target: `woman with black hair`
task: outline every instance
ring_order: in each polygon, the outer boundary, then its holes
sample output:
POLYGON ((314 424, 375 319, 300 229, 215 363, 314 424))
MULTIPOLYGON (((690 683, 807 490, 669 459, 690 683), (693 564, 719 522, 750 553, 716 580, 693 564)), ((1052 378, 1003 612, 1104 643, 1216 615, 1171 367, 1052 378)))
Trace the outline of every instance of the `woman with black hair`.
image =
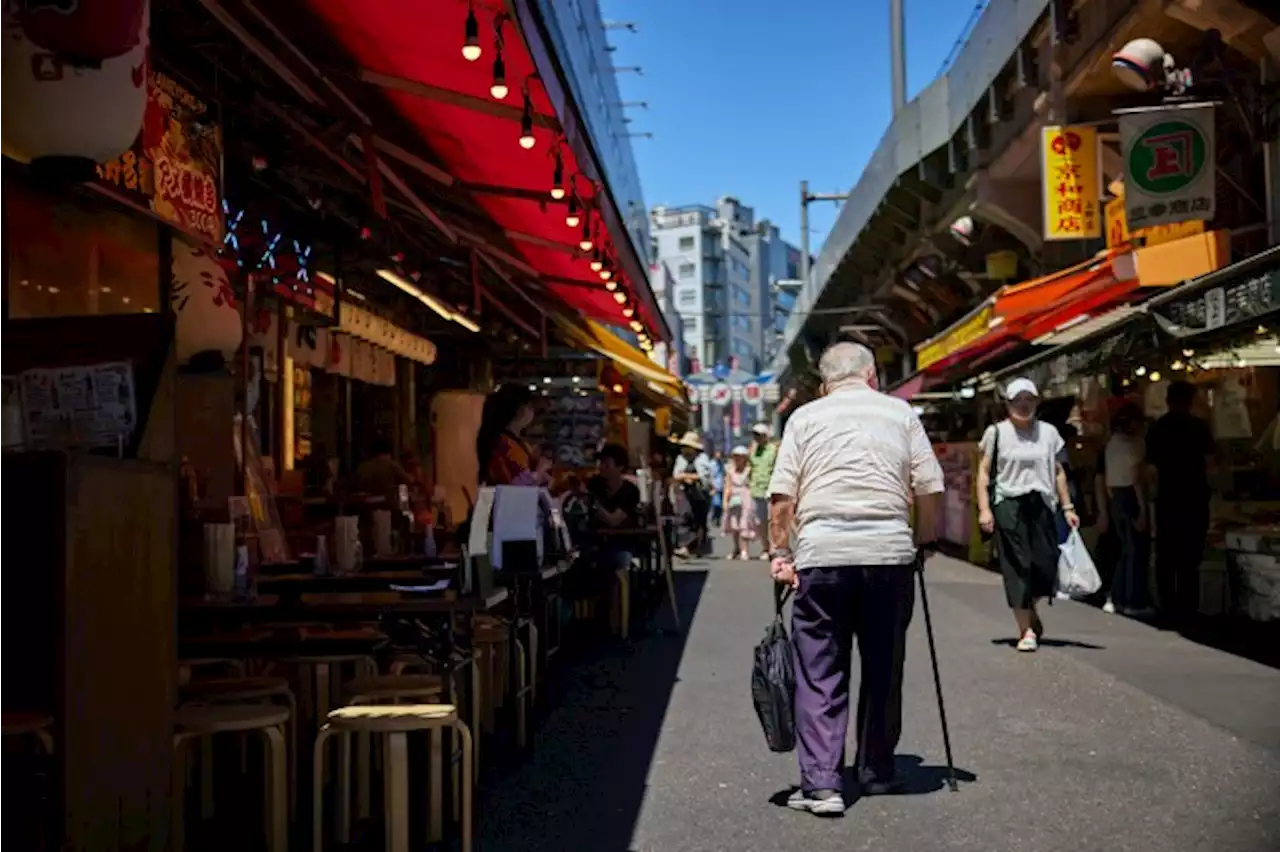
POLYGON ((535 414, 532 394, 522 385, 507 384, 499 387, 485 399, 476 445, 480 484, 485 485, 546 485, 550 460, 535 457, 522 438, 522 433, 532 422, 535 414))

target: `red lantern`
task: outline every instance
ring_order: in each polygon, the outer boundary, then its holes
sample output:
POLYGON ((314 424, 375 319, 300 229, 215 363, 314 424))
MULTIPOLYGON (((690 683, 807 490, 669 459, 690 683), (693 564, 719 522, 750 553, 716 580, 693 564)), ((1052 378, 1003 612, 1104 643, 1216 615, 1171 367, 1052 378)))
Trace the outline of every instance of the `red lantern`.
POLYGON ((175 344, 178 363, 183 366, 195 355, 208 351, 218 351, 226 362, 230 362, 241 343, 243 334, 239 307, 224 271, 212 254, 181 239, 174 239, 172 244, 171 287, 172 301, 175 314, 175 344))
POLYGON ((93 68, 100 68, 103 61, 122 56, 140 45, 145 24, 147 4, 144 0, 24 0, 19 16, 26 37, 38 47, 56 55, 69 64, 93 68))
POLYGON ((3 137, 5 153, 27 162, 62 162, 76 178, 90 179, 94 166, 126 153, 134 144, 142 126, 148 98, 148 10, 145 3, 134 46, 123 53, 101 61, 97 67, 80 66, 41 46, 24 29, 22 16, 11 11, 4 15, 3 85, 3 137))

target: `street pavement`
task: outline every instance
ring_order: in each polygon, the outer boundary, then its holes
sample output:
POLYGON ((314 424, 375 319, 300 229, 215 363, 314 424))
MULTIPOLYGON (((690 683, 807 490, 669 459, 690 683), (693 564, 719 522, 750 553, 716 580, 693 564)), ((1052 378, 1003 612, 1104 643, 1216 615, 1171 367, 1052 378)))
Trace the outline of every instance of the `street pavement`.
MULTIPOLYGON (((1058 603, 1043 614, 1047 639, 1038 654, 1017 654, 998 576, 965 563, 937 555, 929 561, 927 576, 960 791, 946 789, 944 755, 920 604, 911 628, 904 692, 904 734, 898 751, 904 794, 854 801, 843 820, 822 820, 781 805, 796 779, 795 757, 768 753, 748 694, 752 652, 772 614, 771 592, 765 563, 698 559, 678 565, 677 584, 686 634, 649 635, 564 666, 532 759, 489 785, 479 815, 484 852, 740 852, 884 850, 991 852, 1263 852, 1280 850, 1280 672, 1074 602, 1058 603)), ((670 624, 667 611, 655 623, 670 624)))

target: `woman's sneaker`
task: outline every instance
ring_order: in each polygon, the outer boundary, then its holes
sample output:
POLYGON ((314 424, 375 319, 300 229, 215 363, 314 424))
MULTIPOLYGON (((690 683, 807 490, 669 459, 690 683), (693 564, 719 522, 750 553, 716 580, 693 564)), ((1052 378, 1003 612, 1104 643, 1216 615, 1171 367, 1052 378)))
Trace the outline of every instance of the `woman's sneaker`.
POLYGON ((1102 608, 1102 611, 1107 614, 1116 614, 1116 608, 1114 603, 1111 599, 1107 599, 1102 608))
POLYGON ((1035 632, 1031 630, 1027 630, 1018 642, 1016 646, 1017 651, 1022 652, 1034 652, 1038 650, 1038 643, 1035 632))
POLYGON ((843 816, 846 808, 842 795, 838 790, 819 790, 808 792, 798 788, 788 797, 787 806, 796 810, 805 811, 820 816, 832 817, 843 816))

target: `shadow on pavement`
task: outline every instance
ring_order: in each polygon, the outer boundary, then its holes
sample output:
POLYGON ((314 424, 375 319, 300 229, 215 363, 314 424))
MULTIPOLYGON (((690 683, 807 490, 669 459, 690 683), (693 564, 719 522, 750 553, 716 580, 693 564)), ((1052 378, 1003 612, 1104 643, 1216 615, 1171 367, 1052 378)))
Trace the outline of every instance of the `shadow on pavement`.
MULTIPOLYGON (((948 786, 949 770, 945 765, 927 764, 921 756, 908 754, 895 756, 895 782, 893 792, 884 795, 898 796, 927 795, 945 790, 948 786)), ((856 767, 846 767, 844 774, 844 789, 848 793, 858 790, 856 767)), ((769 801, 775 806, 786 807, 788 798, 798 787, 791 786, 773 795, 769 801)), ((957 767, 954 774, 958 783, 965 784, 976 782, 979 777, 974 773, 957 767)), ((850 795, 847 800, 850 807, 864 796, 850 795)))
MULTIPOLYGON (((1038 639, 1038 646, 1043 647, 1075 648, 1093 650, 1106 650, 1105 646, 1080 641, 1049 638, 1038 639)), ((1014 648, 1017 643, 1018 639, 1006 637, 991 639, 991 644, 1014 648)))
MULTIPOLYGON (((514 771, 489 783, 477 810, 479 827, 478 847, 490 852, 521 852, 536 850, 596 852, 627 852, 645 796, 649 771, 686 644, 686 633, 652 633, 628 643, 608 642, 573 660, 565 660, 551 679, 554 698, 541 729, 535 733, 537 749, 531 758, 514 771)), ((684 568, 675 572, 676 595, 685 632, 692 623, 708 575, 705 570, 684 568)), ((671 610, 666 605, 655 613, 654 624, 669 622, 671 610)))

